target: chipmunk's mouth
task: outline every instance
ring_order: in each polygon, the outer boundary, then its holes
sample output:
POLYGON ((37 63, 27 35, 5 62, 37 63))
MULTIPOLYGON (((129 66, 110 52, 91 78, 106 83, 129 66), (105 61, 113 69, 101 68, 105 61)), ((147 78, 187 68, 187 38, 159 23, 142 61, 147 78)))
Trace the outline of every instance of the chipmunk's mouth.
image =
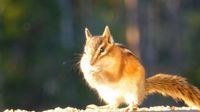
POLYGON ((91 66, 91 68, 89 68, 90 75, 91 74, 93 74, 99 72, 99 69, 95 67, 91 66))

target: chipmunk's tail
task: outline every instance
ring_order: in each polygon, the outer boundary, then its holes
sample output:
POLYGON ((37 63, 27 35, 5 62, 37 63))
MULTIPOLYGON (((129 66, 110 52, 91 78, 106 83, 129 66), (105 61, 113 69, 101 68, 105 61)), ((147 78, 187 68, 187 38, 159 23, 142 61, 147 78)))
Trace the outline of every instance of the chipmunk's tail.
POLYGON ((162 74, 158 74, 156 75, 151 77, 146 80, 146 88, 147 94, 159 93, 165 96, 171 96, 173 99, 178 100, 183 100, 188 106, 193 108, 200 109, 200 90, 196 87, 188 83, 185 78, 178 76, 174 75, 162 74))

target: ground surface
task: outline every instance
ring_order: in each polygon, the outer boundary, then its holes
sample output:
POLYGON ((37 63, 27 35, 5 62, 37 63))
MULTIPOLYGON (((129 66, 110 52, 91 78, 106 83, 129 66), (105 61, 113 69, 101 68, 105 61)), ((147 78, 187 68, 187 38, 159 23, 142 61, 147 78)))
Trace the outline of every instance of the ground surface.
MULTIPOLYGON (((139 112, 159 112, 157 111, 164 112, 200 112, 200 111, 198 111, 194 109, 187 107, 177 107, 161 106, 156 106, 154 107, 144 108, 140 108, 136 111, 139 112)), ((124 109, 114 109, 110 110, 106 109, 88 109, 82 110, 84 109, 79 109, 71 107, 63 108, 58 107, 54 109, 45 110, 42 112, 123 112, 126 110, 124 109)), ((35 111, 30 111, 17 109, 17 110, 8 109, 3 112, 37 112, 35 111)))

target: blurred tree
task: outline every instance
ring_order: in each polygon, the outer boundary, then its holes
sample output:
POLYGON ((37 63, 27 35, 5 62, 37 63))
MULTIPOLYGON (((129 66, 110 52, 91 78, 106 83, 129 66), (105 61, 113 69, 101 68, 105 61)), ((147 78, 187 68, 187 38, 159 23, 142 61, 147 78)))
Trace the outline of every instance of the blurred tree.
POLYGON ((159 44, 159 39, 162 39, 159 34, 160 30, 160 20, 159 9, 160 11, 159 4, 160 6, 159 1, 148 1, 144 3, 146 4, 140 7, 140 9, 144 12, 140 12, 142 13, 140 19, 141 19, 140 23, 141 29, 141 45, 142 51, 141 49, 142 54, 142 58, 145 63, 147 71, 147 75, 153 75, 155 72, 156 68, 155 68, 157 64, 157 59, 159 48, 160 47, 159 44))
POLYGON ((116 42, 127 43, 130 49, 140 56, 147 71, 147 76, 158 72, 175 73, 187 73, 190 80, 196 84, 199 84, 200 62, 199 54, 200 16, 200 2, 196 0, 150 0, 145 0, 141 1, 137 0, 126 0, 122 1, 118 0, 54 0, 20 0, 0 0, 0 110, 7 108, 16 108, 40 110, 47 108, 53 108, 56 106, 66 107, 67 106, 73 106, 82 108, 91 103, 99 104, 102 103, 97 97, 95 93, 88 88, 78 71, 79 65, 76 65, 80 58, 79 54, 82 53, 84 42, 84 28, 88 26, 93 34, 101 34, 105 25, 109 25, 116 42))
POLYGON ((71 49, 73 48, 75 43, 73 42, 75 41, 73 33, 74 33, 73 26, 73 19, 74 15, 73 17, 74 13, 73 15, 74 12, 73 12, 71 0, 58 0, 58 2, 60 10, 61 15, 60 16, 60 30, 61 30, 60 34, 62 46, 66 49, 71 49))
POLYGON ((166 42, 166 46, 167 46, 171 44, 171 47, 168 48, 169 51, 171 56, 172 63, 170 65, 175 67, 174 71, 176 71, 185 65, 186 64, 182 61, 184 58, 183 43, 183 38, 181 34, 182 29, 180 25, 181 25, 181 11, 180 7, 181 1, 179 0, 166 0, 164 4, 166 5, 166 7, 167 27, 166 37, 165 41, 168 41, 166 42))
POLYGON ((138 19, 138 0, 125 0, 126 15, 127 21, 126 19, 127 24, 126 33, 127 42, 129 46, 130 49, 139 57, 140 57, 140 35, 138 19))
POLYGON ((92 7, 93 9, 92 5, 92 1, 91 0, 87 0, 83 1, 81 0, 80 3, 80 15, 83 26, 87 27, 92 25, 93 22, 91 18, 93 17, 91 17, 92 15, 92 7))

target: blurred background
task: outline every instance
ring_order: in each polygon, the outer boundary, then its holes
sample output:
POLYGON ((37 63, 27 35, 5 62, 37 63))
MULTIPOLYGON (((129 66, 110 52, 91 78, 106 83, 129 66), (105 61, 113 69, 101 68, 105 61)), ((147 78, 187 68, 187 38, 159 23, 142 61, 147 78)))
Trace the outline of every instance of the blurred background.
MULTIPOLYGON (((94 91, 90 89, 85 82, 77 64, 80 59, 85 41, 84 32, 84 28, 88 27, 92 34, 102 34, 105 26, 109 25, 112 34, 116 42, 123 43, 137 55, 141 60, 147 71, 147 77, 160 72, 174 74, 179 74, 187 77, 190 82, 200 88, 200 0, 0 0, 0 111, 9 108, 17 108, 31 110, 41 110, 53 108, 58 106, 63 107, 71 106, 84 109, 87 104, 95 104, 102 105, 103 103, 94 91)), ((167 105, 182 106, 184 103, 174 101, 169 98, 164 98, 159 95, 153 95, 145 100, 142 106, 167 105)))

